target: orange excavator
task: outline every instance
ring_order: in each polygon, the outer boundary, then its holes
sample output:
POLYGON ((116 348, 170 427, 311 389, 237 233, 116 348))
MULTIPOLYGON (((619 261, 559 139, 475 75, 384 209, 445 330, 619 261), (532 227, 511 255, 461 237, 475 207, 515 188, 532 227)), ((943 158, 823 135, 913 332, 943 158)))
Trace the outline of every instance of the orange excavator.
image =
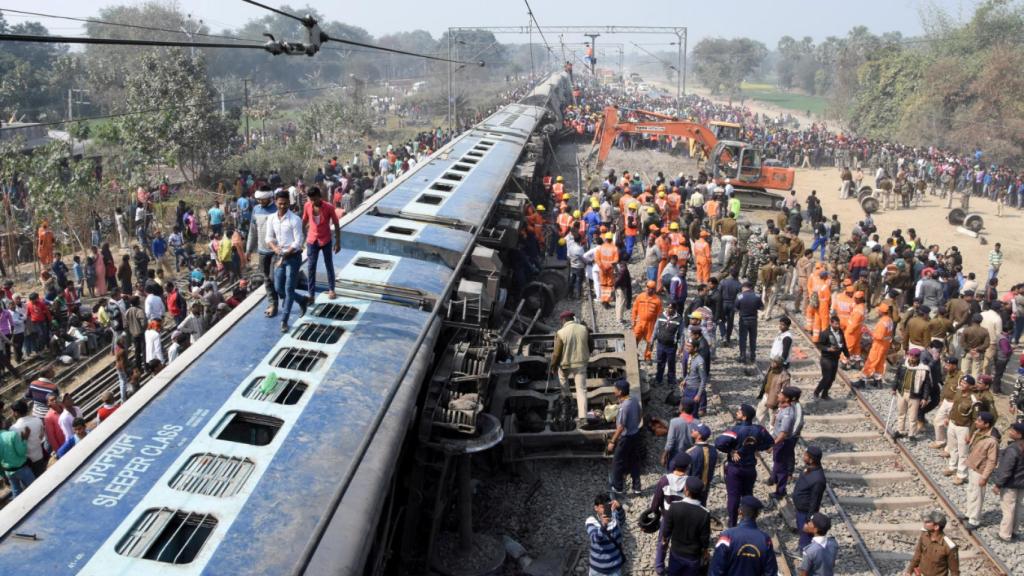
POLYGON ((717 184, 723 185, 728 178, 746 205, 753 207, 776 208, 783 197, 766 190, 792 190, 795 180, 795 170, 791 168, 765 165, 760 151, 750 143, 724 138, 737 136, 739 131, 730 123, 717 123, 711 128, 695 122, 681 121, 668 115, 647 111, 637 112, 662 120, 649 122, 620 121, 618 111, 615 107, 606 107, 595 133, 594 143, 598 146, 597 168, 595 173, 599 174, 617 136, 622 133, 680 137, 690 139, 697 147, 705 160, 705 171, 717 184))

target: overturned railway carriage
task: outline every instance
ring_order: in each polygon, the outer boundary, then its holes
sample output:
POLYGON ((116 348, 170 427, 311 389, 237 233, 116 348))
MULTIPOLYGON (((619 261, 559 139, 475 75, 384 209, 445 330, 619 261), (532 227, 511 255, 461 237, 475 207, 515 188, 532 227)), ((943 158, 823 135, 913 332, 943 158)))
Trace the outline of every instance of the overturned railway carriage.
MULTIPOLYGON (((342 221, 342 250, 334 256, 339 297, 330 301, 322 291, 307 313, 282 337, 276 321, 265 319, 263 298, 251 296, 0 513, 0 574, 352 574, 383 573, 405 504, 398 466, 418 420, 472 428, 474 409, 466 420, 421 409, 431 399, 424 381, 449 347, 452 334, 485 327, 504 302, 500 261, 494 249, 510 231, 502 229, 503 194, 518 187, 508 182, 533 133, 554 120, 551 89, 548 97, 506 106, 420 164, 385 191, 372 197, 342 221)), ((555 74, 553 83, 568 90, 568 82, 555 74)))

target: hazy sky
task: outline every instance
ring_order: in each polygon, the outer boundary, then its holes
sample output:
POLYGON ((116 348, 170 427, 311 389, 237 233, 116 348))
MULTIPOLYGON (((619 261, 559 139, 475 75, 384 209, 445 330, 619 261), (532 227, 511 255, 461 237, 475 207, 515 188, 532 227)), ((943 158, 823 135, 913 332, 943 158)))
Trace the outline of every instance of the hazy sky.
MULTIPOLYGON (((744 36, 762 40, 772 49, 781 35, 800 37, 809 35, 818 40, 830 35, 844 35, 853 25, 865 25, 877 33, 899 29, 906 37, 921 33, 920 11, 938 6, 960 17, 969 16, 978 0, 768 0, 701 1, 691 0, 633 0, 626 2, 603 0, 532 0, 531 5, 540 25, 643 25, 686 26, 689 30, 689 46, 707 36, 744 36)), ((387 2, 343 2, 336 0, 308 0, 309 4, 330 18, 363 27, 376 36, 397 31, 425 29, 437 37, 449 26, 527 25, 529 20, 522 0, 391 0, 387 2)), ((214 31, 236 27, 243 22, 263 14, 261 9, 238 0, 178 0, 177 4, 185 11, 203 19, 214 31)), ((95 16, 101 7, 116 4, 140 4, 144 0, 0 0, 0 7, 80 17, 95 16)), ((34 18, 45 23, 55 34, 78 35, 82 30, 73 22, 34 18)), ((605 41, 625 43, 630 50, 630 42, 668 42, 670 38, 663 36, 604 36, 605 41)), ((500 36, 504 42, 526 42, 526 36, 500 36)), ((25 21, 23 17, 6 13, 9 23, 25 21)), ((585 39, 565 37, 565 42, 579 42, 585 39)), ((291 6, 306 6, 304 1, 292 1, 291 6)), ((279 2, 268 0, 268 5, 279 6, 279 2)), ((557 37, 549 37, 548 41, 555 44, 557 37)))

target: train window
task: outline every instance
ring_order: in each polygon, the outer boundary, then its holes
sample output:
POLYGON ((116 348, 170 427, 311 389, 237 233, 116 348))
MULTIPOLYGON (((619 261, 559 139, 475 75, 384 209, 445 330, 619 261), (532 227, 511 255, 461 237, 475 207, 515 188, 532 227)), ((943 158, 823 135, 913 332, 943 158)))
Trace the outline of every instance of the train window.
POLYGON ((415 229, 396 226, 389 226, 385 228, 386 232, 399 235, 411 236, 417 231, 413 230, 415 229))
MULTIPOLYGON (((350 321, 356 316, 359 310, 355 307, 330 303, 317 305, 313 311, 314 316, 336 321, 350 321)), ((379 266, 371 265, 375 262, 387 263, 387 267, 382 269, 390 268, 391 262, 377 259, 364 257, 356 260, 355 265, 374 268, 379 266)))
POLYGON ((211 432, 217 439, 257 446, 265 446, 269 444, 283 424, 283 420, 270 416, 246 412, 233 411, 226 414, 219 425, 211 432))
MULTIPOLYGON (((361 257, 354 260, 354 265, 358 267, 369 268, 380 270, 389 270, 393 267, 394 263, 393 261, 369 257, 361 257)), ((352 309, 352 316, 354 316, 357 310, 355 308, 347 307, 352 309)), ((337 306, 339 305, 328 304, 328 306, 337 306)))
POLYGON ((299 325, 292 333, 292 337, 299 340, 319 344, 334 344, 338 342, 345 331, 342 327, 335 326, 310 322, 306 322, 299 325))
POLYGON ((254 379, 242 395, 246 398, 254 400, 275 402, 279 404, 290 405, 296 404, 307 388, 306 384, 300 381, 282 378, 277 378, 273 385, 267 384, 265 377, 259 377, 254 379))
POLYGON ((455 164, 450 168, 453 170, 461 172, 467 172, 471 170, 473 166, 470 166, 462 164, 455 164))
POLYGON ((451 192, 455 187, 455 185, 438 182, 434 182, 429 188, 433 190, 444 192, 451 192))
POLYGON ((138 558, 173 564, 186 564, 193 561, 217 525, 217 520, 211 515, 162 508, 146 510, 135 523, 130 531, 114 549, 118 554, 133 558, 138 558))
POLYGON ((299 348, 282 348, 271 361, 271 365, 277 368, 307 372, 317 369, 326 359, 327 355, 317 351, 299 348))
MULTIPOLYGON (((494 145, 496 143, 493 141, 485 140, 481 140, 480 143, 481 145, 490 147, 494 145)), ((491 133, 492 138, 494 136, 501 137, 500 135, 492 134, 491 133)))
POLYGON ((485 152, 489 150, 491 146, 489 146, 477 145, 473 147, 473 150, 482 151, 480 152, 485 152))
POLYGON ((474 158, 482 158, 484 154, 480 152, 475 150, 470 150, 464 155, 466 156, 474 158))
POLYGON ((467 158, 468 157, 464 157, 459 161, 466 164, 475 165, 478 163, 477 159, 471 157, 467 158))
POLYGON ((460 181, 463 179, 463 175, 453 172, 445 172, 441 177, 448 180, 460 181))
POLYGON ((236 495, 254 471, 255 465, 253 461, 247 458, 233 457, 206 453, 192 455, 169 483, 171 488, 189 493, 219 497, 230 497, 236 495))
POLYGON ((419 196, 416 201, 417 203, 433 205, 438 205, 442 203, 444 199, 443 197, 437 195, 427 194, 426 193, 419 196))

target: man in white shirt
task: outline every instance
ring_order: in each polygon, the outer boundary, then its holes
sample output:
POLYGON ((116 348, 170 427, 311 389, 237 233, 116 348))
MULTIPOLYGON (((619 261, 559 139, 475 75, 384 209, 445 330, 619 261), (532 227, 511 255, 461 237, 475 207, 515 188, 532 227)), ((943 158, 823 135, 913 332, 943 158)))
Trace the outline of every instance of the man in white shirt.
POLYGON ((281 331, 287 332, 292 303, 297 301, 301 310, 300 315, 305 313, 308 299, 296 293, 299 269, 304 242, 304 236, 301 217, 289 210, 289 199, 287 193, 276 193, 275 198, 277 213, 269 218, 266 235, 266 244, 277 255, 278 263, 274 271, 275 292, 284 298, 281 331))
POLYGON ((10 429, 20 432, 27 428, 30 436, 26 439, 27 448, 26 453, 29 461, 29 465, 36 477, 40 476, 46 470, 49 459, 48 454, 44 454, 42 445, 45 438, 43 420, 32 414, 25 400, 17 400, 12 407, 13 414, 18 417, 10 429))
POLYGON ((162 322, 166 309, 162 299, 156 294, 150 291, 145 298, 144 309, 147 321, 156 320, 162 322))
POLYGON ((60 415, 58 422, 61 430, 64 434, 65 439, 74 435, 73 423, 75 419, 81 417, 81 409, 74 405, 73 396, 69 393, 64 393, 62 397, 62 402, 63 410, 60 415))

